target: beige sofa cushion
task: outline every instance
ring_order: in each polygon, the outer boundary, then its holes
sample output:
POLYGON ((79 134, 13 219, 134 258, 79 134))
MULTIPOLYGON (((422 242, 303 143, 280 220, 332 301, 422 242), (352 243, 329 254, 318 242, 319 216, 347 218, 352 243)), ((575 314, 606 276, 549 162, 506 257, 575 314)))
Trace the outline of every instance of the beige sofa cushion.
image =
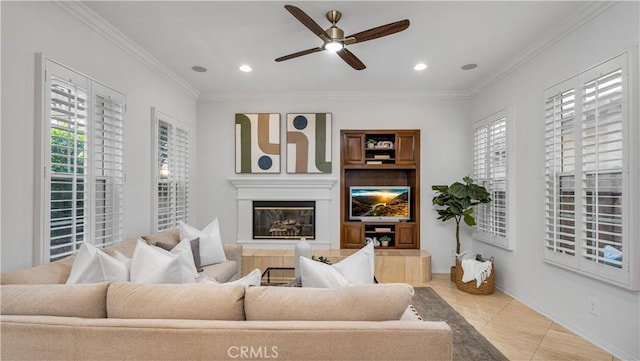
POLYGON ((163 284, 147 285, 131 283, 111 283, 107 293, 107 314, 109 318, 140 319, 189 319, 212 320, 245 320, 244 303, 245 287, 240 285, 206 284, 163 284))
POLYGON ((237 262, 233 260, 229 260, 223 263, 204 266, 200 276, 204 275, 212 278, 221 283, 227 282, 233 280, 237 273, 238 268, 237 266, 237 262))
POLYGON ((58 261, 29 268, 1 273, 0 276, 0 284, 64 284, 69 276, 75 256, 73 255, 58 261))
POLYGON ((103 318, 107 317, 106 306, 106 296, 109 283, 103 283, 68 285, 55 284, 41 285, 0 285, 1 315, 39 315, 94 318, 103 318))
POLYGON ((180 231, 177 227, 169 230, 142 236, 143 239, 150 245, 156 245, 157 242, 161 242, 176 245, 180 242, 180 231))
POLYGON ((278 320, 331 321, 376 321, 399 320, 407 308, 414 293, 413 287, 407 284, 378 284, 350 286, 330 289, 320 288, 268 287, 250 287, 246 289, 245 298, 245 311, 247 320, 265 321, 278 320))

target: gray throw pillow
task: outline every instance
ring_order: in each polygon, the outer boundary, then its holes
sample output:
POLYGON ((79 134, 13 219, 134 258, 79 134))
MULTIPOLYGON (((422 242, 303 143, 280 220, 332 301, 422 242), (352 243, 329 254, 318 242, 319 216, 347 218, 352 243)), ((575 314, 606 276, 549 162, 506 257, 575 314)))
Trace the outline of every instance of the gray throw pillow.
MULTIPOLYGON (((201 262, 200 251, 199 238, 196 238, 192 240, 191 239, 190 243, 194 261, 195 267, 198 273, 203 271, 201 262)), ((155 245, 166 250, 171 251, 176 245, 171 243, 157 242, 155 245)))

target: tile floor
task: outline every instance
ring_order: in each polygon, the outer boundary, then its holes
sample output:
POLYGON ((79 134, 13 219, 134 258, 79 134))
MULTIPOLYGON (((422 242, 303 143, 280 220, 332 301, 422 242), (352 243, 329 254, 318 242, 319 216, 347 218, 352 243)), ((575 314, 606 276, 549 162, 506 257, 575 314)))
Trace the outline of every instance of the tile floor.
POLYGON ((577 361, 596 360, 619 361, 618 359, 529 308, 511 297, 497 290, 494 294, 487 296, 472 295, 458 290, 448 274, 434 274, 431 281, 427 283, 412 285, 431 287, 508 358, 517 361, 523 360, 544 361, 577 361))

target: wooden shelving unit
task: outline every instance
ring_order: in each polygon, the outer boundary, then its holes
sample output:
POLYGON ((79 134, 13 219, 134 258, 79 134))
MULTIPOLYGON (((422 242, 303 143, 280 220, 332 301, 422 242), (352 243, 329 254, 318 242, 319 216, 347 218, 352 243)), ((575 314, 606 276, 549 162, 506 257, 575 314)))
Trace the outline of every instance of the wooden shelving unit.
POLYGON ((392 239, 387 247, 377 247, 385 249, 420 249, 420 130, 400 130, 341 130, 341 218, 341 248, 360 248, 365 245, 365 238, 388 236, 392 239), (351 186, 410 186, 410 220, 395 222, 376 222, 353 220, 349 219, 349 190, 351 186))

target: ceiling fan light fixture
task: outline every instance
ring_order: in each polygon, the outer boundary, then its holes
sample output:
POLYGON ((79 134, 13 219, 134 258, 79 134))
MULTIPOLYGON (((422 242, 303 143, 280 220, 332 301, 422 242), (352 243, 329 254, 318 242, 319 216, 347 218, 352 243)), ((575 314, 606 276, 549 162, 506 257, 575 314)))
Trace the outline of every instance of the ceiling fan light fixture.
POLYGON ((344 46, 341 42, 333 41, 325 44, 324 47, 327 50, 332 52, 336 52, 341 50, 345 47, 344 46))
POLYGON ((244 64, 239 67, 239 69, 240 71, 245 72, 251 72, 252 70, 252 68, 248 65, 244 64))

